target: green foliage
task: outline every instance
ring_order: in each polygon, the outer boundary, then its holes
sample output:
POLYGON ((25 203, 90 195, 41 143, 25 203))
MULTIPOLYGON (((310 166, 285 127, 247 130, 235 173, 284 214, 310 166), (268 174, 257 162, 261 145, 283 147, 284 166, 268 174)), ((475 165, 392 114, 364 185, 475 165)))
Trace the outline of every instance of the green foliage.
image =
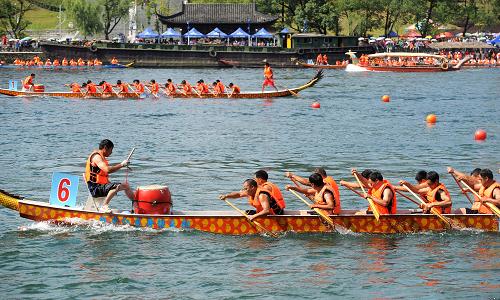
POLYGON ((90 1, 82 0, 67 0, 64 4, 67 12, 71 18, 75 23, 76 27, 82 32, 84 36, 92 35, 103 30, 103 25, 100 19, 99 13, 100 11, 98 4, 90 1))
POLYGON ((105 38, 109 40, 109 35, 114 29, 121 19, 128 14, 130 2, 129 0, 97 0, 98 6, 102 9, 100 10, 101 18, 104 30, 105 38))
POLYGON ((30 21, 26 20, 25 15, 27 11, 32 10, 34 6, 30 2, 23 0, 0 0, 0 28, 5 32, 7 32, 11 35, 16 38, 22 38, 24 35, 24 30, 30 25, 30 21))

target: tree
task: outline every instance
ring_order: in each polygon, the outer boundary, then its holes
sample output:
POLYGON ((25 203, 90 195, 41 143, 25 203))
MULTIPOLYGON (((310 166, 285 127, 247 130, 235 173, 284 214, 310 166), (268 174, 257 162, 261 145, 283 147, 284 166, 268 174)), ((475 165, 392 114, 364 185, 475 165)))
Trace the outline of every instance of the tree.
POLYGON ((92 35, 103 30, 103 27, 99 15, 99 10, 100 10, 96 4, 85 0, 67 0, 65 3, 65 9, 68 13, 70 17, 74 20, 77 28, 84 34, 85 38, 90 35, 92 35))
POLYGON ((1 28, 15 38, 21 38, 24 31, 31 23, 24 18, 26 12, 33 9, 33 5, 29 2, 25 0, 0 0, 0 24, 1 28))
POLYGON ((414 5, 415 5, 413 0, 381 0, 382 10, 382 15, 384 19, 384 36, 388 36, 389 32, 393 31, 394 26, 397 22, 404 23, 408 22, 410 19, 410 12, 414 9, 414 5))
POLYGON ((114 29, 121 19, 128 14, 130 1, 126 0, 98 0, 98 3, 101 7, 102 19, 105 37, 106 41, 109 39, 109 35, 114 29))

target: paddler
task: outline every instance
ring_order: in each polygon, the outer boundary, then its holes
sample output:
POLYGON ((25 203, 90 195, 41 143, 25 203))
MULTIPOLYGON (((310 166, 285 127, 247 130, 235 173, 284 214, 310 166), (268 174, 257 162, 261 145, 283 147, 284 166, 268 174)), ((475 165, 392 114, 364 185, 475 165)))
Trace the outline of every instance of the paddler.
MULTIPOLYGON (((101 81, 99 84, 100 89, 102 94, 110 94, 114 93, 112 85, 108 83, 105 81, 101 81)), ((108 95, 106 96, 110 96, 112 95, 108 95)))
POLYGON ((313 197, 315 203, 308 206, 312 209, 317 208, 324 210, 329 214, 340 214, 341 210, 340 203, 339 199, 335 196, 336 192, 331 185, 325 183, 323 178, 321 174, 317 173, 314 173, 309 176, 308 181, 310 188, 308 188, 297 186, 286 185, 286 190, 294 190, 304 194, 309 197, 313 197))
POLYGON ((117 93, 120 94, 120 95, 129 93, 129 90, 127 85, 123 83, 122 82, 121 80, 117 80, 116 87, 117 87, 119 92, 117 93))
POLYGON ((150 82, 151 89, 151 93, 154 97, 158 97, 158 94, 160 90, 160 86, 153 78, 150 82))
POLYGON ((282 215, 284 212, 285 202, 281 199, 276 199, 275 194, 272 189, 271 185, 267 184, 259 186, 255 179, 248 179, 244 181, 242 190, 218 196, 221 200, 232 199, 247 197, 250 205, 256 209, 254 210, 247 210, 246 213, 250 216, 250 220, 269 214, 278 215, 282 215))
MULTIPOLYGON (((320 174, 322 178, 324 183, 327 184, 333 189, 334 193, 334 198, 335 198, 339 208, 340 210, 340 195, 339 188, 336 181, 335 180, 332 176, 328 176, 326 171, 323 167, 318 167, 314 169, 313 173, 315 173, 320 174)), ((299 183, 307 186, 311 186, 311 185, 310 181, 306 178, 301 177, 292 173, 293 172, 287 172, 286 171, 285 176, 289 178, 294 182, 298 182, 299 183)))
MULTIPOLYGON (((373 200, 376 208, 380 215, 391 214, 396 214, 397 208, 397 204, 396 193, 393 187, 388 180, 384 179, 382 174, 378 171, 371 172, 367 179, 362 176, 358 173, 356 169, 353 169, 352 172, 353 175, 357 176, 364 186, 368 187, 367 195, 365 195, 365 198, 369 198, 373 200)), ((356 215, 374 214, 370 206, 367 210, 358 211, 356 215)))
POLYGON ((271 208, 275 211, 279 211, 284 209, 286 205, 284 199, 280 190, 277 185, 269 181, 268 180, 268 173, 264 170, 257 170, 254 175, 254 179, 257 183, 259 188, 261 188, 265 191, 267 189, 271 191, 271 195, 274 200, 275 198, 276 205, 278 206, 272 205, 271 204, 271 208))
POLYGON ((222 91, 220 89, 219 84, 218 86, 217 82, 213 82, 212 87, 212 94, 216 97, 220 96, 222 93, 222 91))
POLYGON ((145 88, 143 83, 142 83, 137 79, 136 78, 133 82, 133 86, 135 90, 135 92, 139 94, 140 95, 144 93, 145 92, 145 88))
POLYGON ((168 96, 172 96, 176 94, 177 93, 175 84, 173 83, 172 79, 169 78, 165 84, 165 89, 168 96))
POLYGON ((225 93, 225 85, 218 79, 217 78, 216 83, 217 85, 221 94, 225 93))
POLYGON ((458 171, 451 167, 447 168, 448 173, 449 173, 457 178, 457 179, 462 180, 466 183, 471 187, 478 184, 481 184, 481 178, 480 174, 481 170, 480 168, 476 168, 470 172, 470 175, 465 175, 467 174, 458 171))
POLYGON ((181 93, 186 96, 192 95, 193 94, 193 90, 191 85, 185 80, 182 80, 181 83, 181 93))
MULTIPOLYGON (((416 173, 415 178, 416 184, 415 188, 419 190, 424 188, 427 187, 427 171, 423 170, 421 170, 416 173)), ((395 189, 401 192, 407 192, 406 188, 403 186, 394 186, 394 190, 395 189)), ((423 192, 419 194, 424 200, 426 197, 426 192, 423 192)))
POLYGON ((72 92, 75 93, 82 93, 81 88, 81 87, 78 83, 74 82, 70 84, 69 83, 69 87, 70 87, 72 92))
POLYGON ((406 185, 411 190, 416 193, 421 194, 426 193, 426 203, 420 205, 424 212, 428 213, 433 206, 439 211, 437 212, 447 214, 451 213, 452 204, 451 197, 445 185, 440 182, 438 173, 434 171, 430 171, 427 175, 426 181, 427 187, 420 189, 417 188, 411 184, 403 180, 400 181, 400 185, 406 185))
POLYGON ((54 59, 54 60, 52 64, 54 66, 60 66, 60 63, 58 59, 54 59))
POLYGON ((68 66, 68 59, 67 61, 66 57, 64 57, 61 63, 62 66, 68 66))
POLYGON ((46 63, 45 61, 45 66, 52 66, 52 62, 51 62, 50 58, 47 58, 46 63))
MULTIPOLYGON (((476 191, 481 198, 474 197, 475 199, 471 209, 465 208, 461 208, 462 213, 471 214, 493 214, 492 210, 484 203, 490 203, 494 205, 498 208, 500 208, 500 183, 494 180, 493 173, 490 169, 482 169, 480 172, 480 178, 479 183, 473 184, 467 184, 476 191)), ((457 180, 463 180, 462 176, 457 176, 457 180)))
POLYGON ((86 84, 87 90, 88 91, 84 94, 86 95, 90 93, 91 94, 96 94, 97 92, 97 85, 90 80, 88 80, 86 84))
POLYGON ((35 74, 31 74, 25 78, 22 83, 23 83, 23 90, 26 91, 32 91, 34 87, 34 83, 33 83, 35 76, 35 74))
POLYGON ((99 150, 94 150, 90 155, 87 160, 85 172, 85 178, 90 194, 95 198, 106 197, 103 206, 98 210, 105 212, 110 212, 109 205, 112 198, 120 191, 124 190, 129 199, 133 201, 134 199, 134 194, 130 188, 129 184, 127 182, 121 183, 111 183, 109 180, 108 174, 114 173, 120 169, 129 165, 129 160, 125 160, 118 164, 110 166, 107 159, 112 153, 114 145, 109 139, 103 139, 99 145, 99 150))
POLYGON ((229 87, 231 90, 231 92, 229 96, 228 94, 228 98, 230 98, 235 94, 239 94, 241 93, 241 89, 236 85, 231 82, 229 85, 229 87))
POLYGON ((262 85, 262 93, 264 92, 264 88, 268 85, 274 87, 278 92, 278 90, 275 85, 273 77, 273 71, 268 62, 265 63, 264 72, 264 81, 262 85))
MULTIPOLYGON (((361 188, 358 182, 349 182, 342 180, 341 179, 340 184, 343 186, 353 189, 357 189, 361 188)), ((361 172, 361 176, 365 179, 368 180, 368 179, 370 175, 373 171, 370 169, 366 169, 361 172)), ((363 185, 364 188, 368 189, 368 187, 367 185, 363 185)), ((364 182, 362 181, 361 181, 362 183, 364 182)))
POLYGON ((323 56, 322 61, 324 65, 328 65, 328 58, 326 54, 323 54, 323 56))
POLYGON ((322 65, 323 63, 323 58, 322 54, 318 54, 316 60, 316 65, 322 65))
POLYGON ((118 64, 118 59, 115 57, 113 57, 111 61, 111 64, 114 65, 118 64))

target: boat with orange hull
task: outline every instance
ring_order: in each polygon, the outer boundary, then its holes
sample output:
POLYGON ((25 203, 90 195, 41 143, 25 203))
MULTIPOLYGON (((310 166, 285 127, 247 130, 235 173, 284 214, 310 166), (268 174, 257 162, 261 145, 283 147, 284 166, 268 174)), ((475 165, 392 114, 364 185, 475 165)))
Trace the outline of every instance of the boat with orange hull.
POLYGON ((345 53, 350 56, 353 63, 348 65, 346 68, 347 71, 367 71, 390 72, 444 72, 460 70, 463 64, 471 58, 467 57, 463 59, 455 65, 451 65, 447 58, 443 56, 423 53, 392 52, 371 54, 361 58, 357 58, 354 51, 345 53))
MULTIPOLYGON (((229 98, 233 99, 252 98, 272 98, 294 96, 303 90, 312 87, 322 79, 323 75, 322 70, 319 70, 316 74, 310 81, 303 85, 295 88, 287 89, 283 89, 276 91, 254 92, 242 92, 238 94, 233 94, 230 98, 230 93, 216 94, 200 94, 202 95, 195 94, 187 95, 178 93, 168 96, 164 90, 158 94, 170 98, 220 98, 225 99, 229 98)), ((134 92, 124 93, 91 93, 87 94, 83 93, 67 92, 38 92, 22 91, 14 89, 0 89, 0 94, 17 97, 54 97, 58 98, 95 99, 140 99, 146 96, 134 92)))
POLYGON ((98 65, 86 66, 88 65, 82 66, 64 66, 60 65, 56 66, 52 65, 47 65, 49 66, 43 65, 40 66, 36 65, 32 66, 20 65, 11 64, 3 65, 0 64, 0 68, 19 70, 24 70, 22 71, 31 70, 52 70, 50 71, 59 70, 80 70, 105 69, 118 69, 129 68, 133 67, 135 61, 127 64, 121 64, 115 63, 117 64, 98 65))
MULTIPOLYGON (((122 210, 113 210, 109 212, 99 212, 75 208, 54 206, 43 202, 27 200, 0 190, 0 205, 18 211, 21 217, 39 222, 41 221, 67 225, 76 225, 92 222, 122 226, 130 226, 142 228, 162 229, 173 228, 188 230, 195 230, 212 233, 231 235, 246 235, 263 233, 261 230, 235 211, 173 211, 167 215, 137 214, 122 210)), ((449 230, 445 223, 436 216, 431 214, 414 213, 410 210, 400 210, 396 215, 382 215, 378 222, 373 215, 355 215, 355 210, 347 210, 338 215, 330 215, 336 227, 333 228, 312 211, 300 210, 285 210, 285 215, 277 215, 261 217, 257 219, 264 229, 272 233, 283 233, 287 232, 304 233, 319 233, 346 232, 392 234, 397 233, 438 232, 449 230)), ((449 214, 445 215, 454 224, 453 228, 498 232, 499 228, 498 216, 490 214, 449 214)))

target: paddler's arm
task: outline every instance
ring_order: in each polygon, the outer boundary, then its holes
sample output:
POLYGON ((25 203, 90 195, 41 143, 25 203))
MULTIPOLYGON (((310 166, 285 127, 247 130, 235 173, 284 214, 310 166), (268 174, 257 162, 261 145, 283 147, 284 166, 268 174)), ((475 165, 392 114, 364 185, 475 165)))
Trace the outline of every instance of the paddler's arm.
POLYGON ((270 206, 269 202, 270 202, 269 196, 264 193, 261 193, 259 196, 259 201, 262 207, 262 211, 253 215, 249 216, 249 219, 252 220, 260 216, 264 216, 270 213, 270 206))
POLYGON ((300 187, 290 185, 286 185, 285 188, 287 190, 292 190, 297 191, 303 194, 308 195, 313 195, 315 194, 315 190, 310 188, 300 187))
POLYGON ((121 163, 111 166, 106 165, 102 159, 100 155, 94 155, 94 156, 92 159, 92 160, 100 169, 109 174, 112 173, 113 173, 124 167, 128 165, 129 161, 127 160, 125 160, 121 163))
POLYGON ((311 185, 308 179, 302 177, 294 174, 291 172, 286 172, 285 175, 287 177, 294 181, 296 181, 301 184, 310 186, 311 185))
POLYGON ((419 189, 410 183, 404 180, 400 180, 399 184, 404 188, 404 186, 406 186, 412 191, 415 193, 419 193, 424 191, 420 189, 419 189))
POLYGON ((352 169, 351 172, 353 175, 357 176, 357 177, 361 183, 362 183, 365 188, 368 187, 368 182, 366 178, 362 176, 363 175, 359 173, 356 169, 352 169))
POLYGON ((497 188, 493 191, 492 198, 489 198, 485 197, 481 198, 481 202, 487 202, 491 203, 496 206, 499 207, 500 207, 500 188, 497 188))
POLYGON ((232 199, 242 198, 248 196, 247 192, 242 190, 241 191, 237 191, 226 194, 223 194, 219 195, 219 199, 221 200, 232 199))
POLYGON ((459 181, 462 180, 477 191, 478 191, 481 186, 481 184, 477 183, 473 177, 466 174, 458 171, 451 167, 448 167, 447 169, 448 173, 449 173, 455 176, 459 181))
POLYGON ((340 184, 343 186, 353 189, 359 189, 360 187, 361 186, 357 183, 353 182, 349 182, 342 180, 341 179, 340 184))

